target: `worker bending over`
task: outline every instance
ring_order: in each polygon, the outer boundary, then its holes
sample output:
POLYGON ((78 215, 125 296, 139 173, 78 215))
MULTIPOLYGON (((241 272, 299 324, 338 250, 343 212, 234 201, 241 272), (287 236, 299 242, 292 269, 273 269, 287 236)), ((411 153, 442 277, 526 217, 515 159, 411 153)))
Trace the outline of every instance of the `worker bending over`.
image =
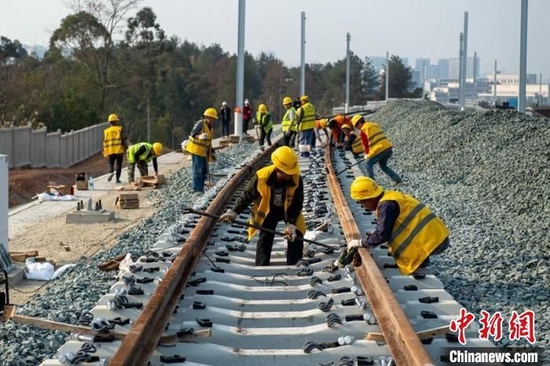
POLYGON ((133 183, 135 179, 134 178, 135 168, 137 164, 141 177, 148 176, 148 163, 152 161, 155 174, 155 176, 158 176, 158 168, 157 157, 161 155, 163 151, 163 145, 157 141, 153 144, 142 142, 130 146, 127 151, 128 179, 129 183, 133 183))
POLYGON ((347 151, 351 151, 356 156, 364 153, 364 149, 361 140, 353 130, 347 125, 342 125, 342 131, 343 135, 342 148, 347 151))
POLYGON ((318 117, 320 118, 315 120, 315 127, 314 131, 315 135, 316 138, 319 143, 319 146, 324 147, 325 145, 321 137, 321 132, 322 130, 325 136, 326 143, 328 143, 330 138, 327 129, 327 119, 318 117))
POLYGON ((331 130, 332 135, 331 140, 331 146, 337 146, 337 144, 341 143, 343 139, 342 126, 346 125, 353 129, 353 125, 351 121, 351 118, 345 115, 338 115, 329 119, 327 125, 331 130))
MULTIPOLYGON (((303 241, 295 239, 298 237, 302 238, 306 230, 304 218, 302 213, 303 201, 303 184, 299 169, 298 159, 294 151, 289 146, 281 146, 271 154, 271 159, 273 164, 259 170, 250 181, 234 207, 221 216, 219 220, 227 223, 231 222, 253 202, 253 206, 250 223, 274 231, 280 221, 284 221, 287 225, 285 229, 286 238, 288 243, 286 265, 295 265, 302 257, 303 241)), ((255 266, 269 266, 274 238, 274 234, 261 230, 257 245, 255 266)), ((251 240, 257 230, 249 226, 247 239, 251 240)))
POLYGON ((402 274, 407 275, 413 273, 417 268, 427 266, 429 262, 429 256, 441 253, 449 247, 449 231, 443 222, 426 206, 411 196, 397 191, 385 190, 368 177, 358 177, 352 183, 350 189, 351 197, 368 210, 375 211, 377 223, 375 232, 360 240, 351 240, 347 246, 348 252, 354 248, 365 247, 375 247, 385 242, 389 243, 389 250, 402 274))
POLYGON ((402 181, 401 177, 387 165, 388 160, 393 156, 393 145, 383 132, 379 125, 374 122, 369 121, 367 122, 362 115, 358 114, 351 119, 354 127, 362 131, 360 135, 366 155, 366 167, 367 175, 374 180, 374 166, 378 163, 382 171, 388 175, 395 183, 401 183, 402 181))

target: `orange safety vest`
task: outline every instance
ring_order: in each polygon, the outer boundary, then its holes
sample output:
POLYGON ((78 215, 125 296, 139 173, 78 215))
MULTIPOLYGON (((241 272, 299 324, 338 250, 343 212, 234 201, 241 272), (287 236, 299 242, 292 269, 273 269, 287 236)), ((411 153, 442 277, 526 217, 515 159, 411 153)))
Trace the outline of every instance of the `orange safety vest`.
MULTIPOLYGON (((257 185, 257 189, 261 196, 254 203, 251 216, 249 222, 254 225, 261 226, 270 209, 270 205, 271 187, 267 185, 267 180, 276 169, 274 165, 270 165, 257 171, 258 182, 257 185)), ((299 184, 299 173, 292 176, 294 185, 287 187, 286 192, 284 205, 285 217, 286 222, 286 212, 293 200, 295 191, 299 184)), ((295 225, 299 231, 305 234, 306 230, 304 217, 301 212, 295 225)), ((257 229, 250 227, 248 229, 248 240, 250 241, 255 234, 257 229)))

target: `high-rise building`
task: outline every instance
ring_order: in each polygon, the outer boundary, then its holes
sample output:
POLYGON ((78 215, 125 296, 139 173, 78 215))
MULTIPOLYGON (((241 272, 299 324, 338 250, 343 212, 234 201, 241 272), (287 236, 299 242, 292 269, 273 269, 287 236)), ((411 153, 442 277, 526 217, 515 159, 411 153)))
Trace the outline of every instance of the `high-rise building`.
MULTIPOLYGON (((451 58, 453 59, 448 59, 449 69, 448 75, 448 79, 459 79, 459 72, 460 58, 451 58)), ((466 78, 472 78, 474 70, 474 57, 467 57, 467 65, 466 78)), ((478 56, 475 60, 476 66, 475 70, 476 72, 475 78, 479 78, 479 68, 480 60, 478 56)))
POLYGON ((449 79, 449 60, 447 59, 439 59, 438 63, 439 79, 449 79))

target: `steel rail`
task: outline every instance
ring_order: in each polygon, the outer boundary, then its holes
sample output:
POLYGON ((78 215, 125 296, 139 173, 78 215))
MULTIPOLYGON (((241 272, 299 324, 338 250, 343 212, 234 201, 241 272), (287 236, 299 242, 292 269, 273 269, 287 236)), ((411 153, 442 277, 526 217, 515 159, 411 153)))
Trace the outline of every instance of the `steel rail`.
MULTIPOLYGON (((109 364, 111 366, 146 366, 154 352, 183 292, 189 278, 197 264, 218 220, 203 216, 198 222, 182 249, 177 255, 166 274, 137 319, 109 364)), ((281 138, 277 138, 273 145, 264 151, 253 161, 233 176, 210 204, 206 212, 216 216, 227 205, 237 189, 247 180, 249 176, 259 169, 263 160, 269 156, 278 147, 278 143, 281 138)))
MULTIPOLYGON (((364 290, 371 307, 387 343, 391 353, 397 365, 424 366, 433 364, 428 354, 414 330, 408 319, 374 260, 367 249, 358 249, 362 260, 362 265, 355 268, 356 273, 364 290)), ((332 149, 327 147, 325 158, 327 170, 327 180, 346 240, 360 239, 361 235, 354 218, 350 210, 337 178, 335 169, 332 163, 332 149)))

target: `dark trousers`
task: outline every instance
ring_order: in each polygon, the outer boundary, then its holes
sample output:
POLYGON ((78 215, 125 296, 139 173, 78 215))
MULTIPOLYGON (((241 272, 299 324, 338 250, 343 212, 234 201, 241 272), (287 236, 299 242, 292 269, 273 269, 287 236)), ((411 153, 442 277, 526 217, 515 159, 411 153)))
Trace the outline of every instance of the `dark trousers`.
MULTIPOLYGON (((275 234, 260 231, 259 237, 256 250, 255 266, 268 266, 270 263, 272 248, 275 234)), ((288 242, 288 249, 286 254, 287 258, 286 263, 288 265, 294 265, 302 258, 303 248, 303 241, 299 240, 288 242)), ((272 230, 275 230, 279 222, 285 219, 269 213, 262 224, 262 227, 272 230)), ((297 230, 296 232, 297 236, 303 238, 303 233, 297 230)))
POLYGON ((109 172, 111 173, 115 172, 115 162, 116 164, 116 180, 119 181, 121 176, 121 172, 123 159, 124 154, 112 154, 110 155, 109 156, 109 166, 110 168, 109 172))
POLYGON ((242 132, 246 134, 247 134, 248 128, 249 120, 247 120, 243 119, 243 130, 242 132))
POLYGON ((283 145, 285 146, 294 147, 293 141, 293 137, 295 134, 295 132, 293 131, 287 130, 289 131, 284 132, 283 141, 283 145))
POLYGON ((222 136, 229 136, 229 122, 231 121, 222 121, 222 136))
POLYGON ((204 192, 204 184, 206 179, 208 175, 208 165, 207 158, 198 155, 192 154, 193 183, 193 190, 196 192, 204 192))
POLYGON ((264 140, 267 140, 268 147, 272 145, 271 140, 271 136, 273 129, 270 129, 269 132, 266 133, 263 128, 260 128, 260 134, 259 141, 259 145, 262 146, 264 145, 264 140))

